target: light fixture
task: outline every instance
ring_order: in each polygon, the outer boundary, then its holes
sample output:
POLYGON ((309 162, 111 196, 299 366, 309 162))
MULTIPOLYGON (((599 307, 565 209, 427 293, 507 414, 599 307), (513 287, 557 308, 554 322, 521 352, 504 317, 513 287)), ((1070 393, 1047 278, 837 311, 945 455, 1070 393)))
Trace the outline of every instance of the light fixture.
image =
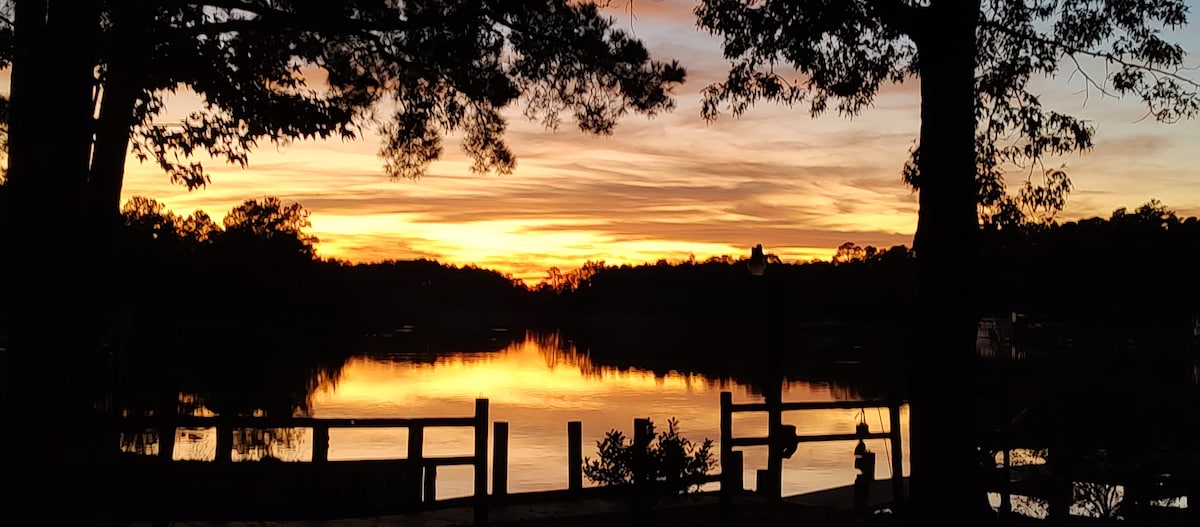
POLYGON ((767 263, 762 244, 759 244, 752 248, 751 256, 747 264, 749 271, 752 276, 761 276, 764 274, 767 263))

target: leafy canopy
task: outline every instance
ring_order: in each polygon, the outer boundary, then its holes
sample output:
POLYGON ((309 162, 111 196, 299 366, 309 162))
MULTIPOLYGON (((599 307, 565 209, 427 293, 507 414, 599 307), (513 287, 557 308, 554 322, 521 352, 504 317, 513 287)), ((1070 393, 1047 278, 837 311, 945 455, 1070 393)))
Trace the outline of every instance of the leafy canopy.
MULTIPOLYGON (((102 7, 101 38, 93 52, 101 91, 129 83, 137 88, 132 108, 115 110, 133 113, 132 148, 138 159, 155 161, 177 182, 194 189, 208 182, 199 156, 209 156, 245 166, 250 151, 261 143, 285 143, 295 139, 356 138, 373 129, 383 134, 381 153, 390 176, 418 177, 443 153, 442 140, 447 133, 462 133, 462 145, 477 171, 511 172, 516 158, 502 140, 507 124, 501 110, 519 103, 527 116, 553 129, 569 118, 585 133, 610 134, 618 118, 630 112, 652 115, 672 108, 671 91, 686 76, 679 64, 653 61, 642 43, 621 29, 593 3, 564 0, 340 0, 167 0, 128 2, 94 0, 102 7), (201 108, 175 123, 164 123, 166 95, 185 89, 201 98, 201 108)), ((13 0, 0 0, 0 68, 10 64, 13 0)))
MULTIPOLYGON (((1184 0, 982 0, 976 24, 975 106, 978 201, 982 221, 1021 221, 1028 216, 1046 220, 1063 207, 1072 184, 1062 167, 1045 167, 1048 158, 1091 149, 1095 129, 1084 120, 1046 108, 1029 83, 1039 77, 1054 77, 1068 71, 1083 77, 1089 93, 1137 97, 1146 104, 1148 116, 1166 123, 1194 117, 1200 112, 1200 84, 1184 75, 1186 51, 1178 44, 1168 41, 1163 30, 1177 30, 1187 23, 1188 7, 1184 0), (1006 191, 1005 174, 1016 173, 1024 179, 1014 197, 1006 191)), ((726 79, 704 88, 702 114, 709 121, 726 112, 736 116, 745 112, 758 100, 806 106, 814 117, 833 107, 839 115, 855 116, 871 105, 881 86, 921 76, 921 50, 939 45, 939 22, 928 0, 702 0, 695 10, 700 27, 723 38, 724 55, 732 64, 726 79)), ((920 188, 919 145, 903 171, 903 180, 915 190, 920 188)))

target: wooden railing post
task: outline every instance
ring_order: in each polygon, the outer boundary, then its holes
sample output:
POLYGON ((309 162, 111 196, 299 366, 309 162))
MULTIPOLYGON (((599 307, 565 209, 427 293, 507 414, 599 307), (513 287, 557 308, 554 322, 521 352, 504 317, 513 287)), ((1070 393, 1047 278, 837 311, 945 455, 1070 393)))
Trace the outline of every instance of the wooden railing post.
POLYGON ((160 420, 158 431, 159 448, 158 459, 162 465, 159 469, 158 474, 159 480, 153 483, 153 504, 151 508, 152 527, 165 527, 170 524, 171 514, 170 508, 167 504, 168 500, 166 489, 170 486, 173 475, 171 465, 174 455, 176 429, 174 423, 169 419, 160 420))
POLYGON ((474 483, 474 525, 484 525, 488 524, 487 459, 489 416, 489 399, 480 398, 475 400, 475 416, 474 483))
POLYGON ((424 501, 422 495, 424 487, 423 430, 423 426, 418 424, 408 427, 408 437, 407 454, 409 490, 412 494, 410 501, 418 504, 424 501))
POLYGON ((227 417, 218 421, 216 428, 216 449, 214 461, 218 463, 227 463, 232 461, 232 453, 234 446, 234 429, 232 421, 227 417))
POLYGON ((312 462, 317 463, 323 463, 328 461, 329 442, 330 438, 329 433, 329 426, 318 424, 313 426, 313 439, 312 462))
MULTIPOLYGON (((724 491, 726 484, 730 485, 728 494, 731 496, 744 491, 744 477, 743 473, 744 469, 743 453, 740 451, 735 451, 731 450, 728 454, 727 459, 727 464, 722 466, 722 491, 724 491)), ((723 497, 726 493, 722 492, 723 497)))
POLYGON ((648 463, 648 446, 652 439, 651 422, 648 418, 635 418, 634 422, 633 455, 633 481, 637 510, 645 510, 653 498, 650 494, 652 490, 649 486, 650 473, 648 463))
POLYGON ((170 420, 163 420, 158 429, 158 456, 161 461, 168 463, 172 461, 174 457, 176 430, 174 423, 170 420))
POLYGON ((509 423, 498 421, 493 423, 493 443, 492 470, 492 497, 501 498, 507 495, 508 449, 509 423))
POLYGON ((583 478, 582 465, 583 467, 582 446, 582 427, 580 421, 568 421, 568 489, 572 491, 580 491, 583 487, 582 482, 583 478))
MULTIPOLYGON (((723 390, 720 394, 720 441, 719 462, 721 469, 720 502, 724 505, 729 505, 735 492, 733 485, 733 474, 730 468, 733 456, 732 437, 732 393, 723 390)), ((737 477, 741 479, 741 468, 739 467, 737 477)), ((742 490, 740 485, 738 491, 742 490)))
POLYGON ((430 504, 436 502, 436 495, 437 465, 431 463, 424 466, 423 489, 423 503, 430 504))
POLYGON ((892 463, 892 469, 893 499, 895 507, 902 507, 905 500, 905 495, 902 458, 903 454, 902 436, 901 429, 900 403, 896 401, 889 406, 889 415, 890 437, 892 453, 891 459, 892 463))

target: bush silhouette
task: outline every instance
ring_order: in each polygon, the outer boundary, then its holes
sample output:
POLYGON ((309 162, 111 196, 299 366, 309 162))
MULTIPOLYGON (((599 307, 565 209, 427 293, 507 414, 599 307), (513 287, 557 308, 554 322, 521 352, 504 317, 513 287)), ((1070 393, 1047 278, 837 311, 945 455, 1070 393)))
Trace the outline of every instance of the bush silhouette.
POLYGON ((671 418, 665 431, 655 433, 653 422, 647 419, 644 444, 638 444, 637 438, 629 441, 621 431, 614 429, 608 432, 603 440, 597 442, 598 458, 584 458, 583 474, 591 481, 603 486, 623 487, 636 491, 642 497, 664 497, 675 496, 699 489, 703 479, 716 464, 712 451, 713 440, 708 438, 699 444, 679 435, 677 419, 671 418))

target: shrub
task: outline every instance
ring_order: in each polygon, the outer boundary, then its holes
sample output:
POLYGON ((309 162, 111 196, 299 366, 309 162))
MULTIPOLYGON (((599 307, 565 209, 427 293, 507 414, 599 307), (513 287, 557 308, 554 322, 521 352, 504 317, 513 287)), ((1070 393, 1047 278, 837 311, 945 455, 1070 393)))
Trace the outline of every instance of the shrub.
POLYGON ((608 432, 603 440, 597 442, 598 458, 584 458, 583 474, 591 481, 603 486, 634 487, 636 482, 642 485, 639 494, 661 497, 683 494, 691 490, 698 490, 703 480, 716 463, 712 453, 713 440, 706 438, 702 443, 696 444, 678 434, 678 419, 671 418, 665 431, 655 433, 653 421, 646 420, 647 428, 645 436, 648 440, 642 446, 626 438, 621 431, 614 429, 608 432))

